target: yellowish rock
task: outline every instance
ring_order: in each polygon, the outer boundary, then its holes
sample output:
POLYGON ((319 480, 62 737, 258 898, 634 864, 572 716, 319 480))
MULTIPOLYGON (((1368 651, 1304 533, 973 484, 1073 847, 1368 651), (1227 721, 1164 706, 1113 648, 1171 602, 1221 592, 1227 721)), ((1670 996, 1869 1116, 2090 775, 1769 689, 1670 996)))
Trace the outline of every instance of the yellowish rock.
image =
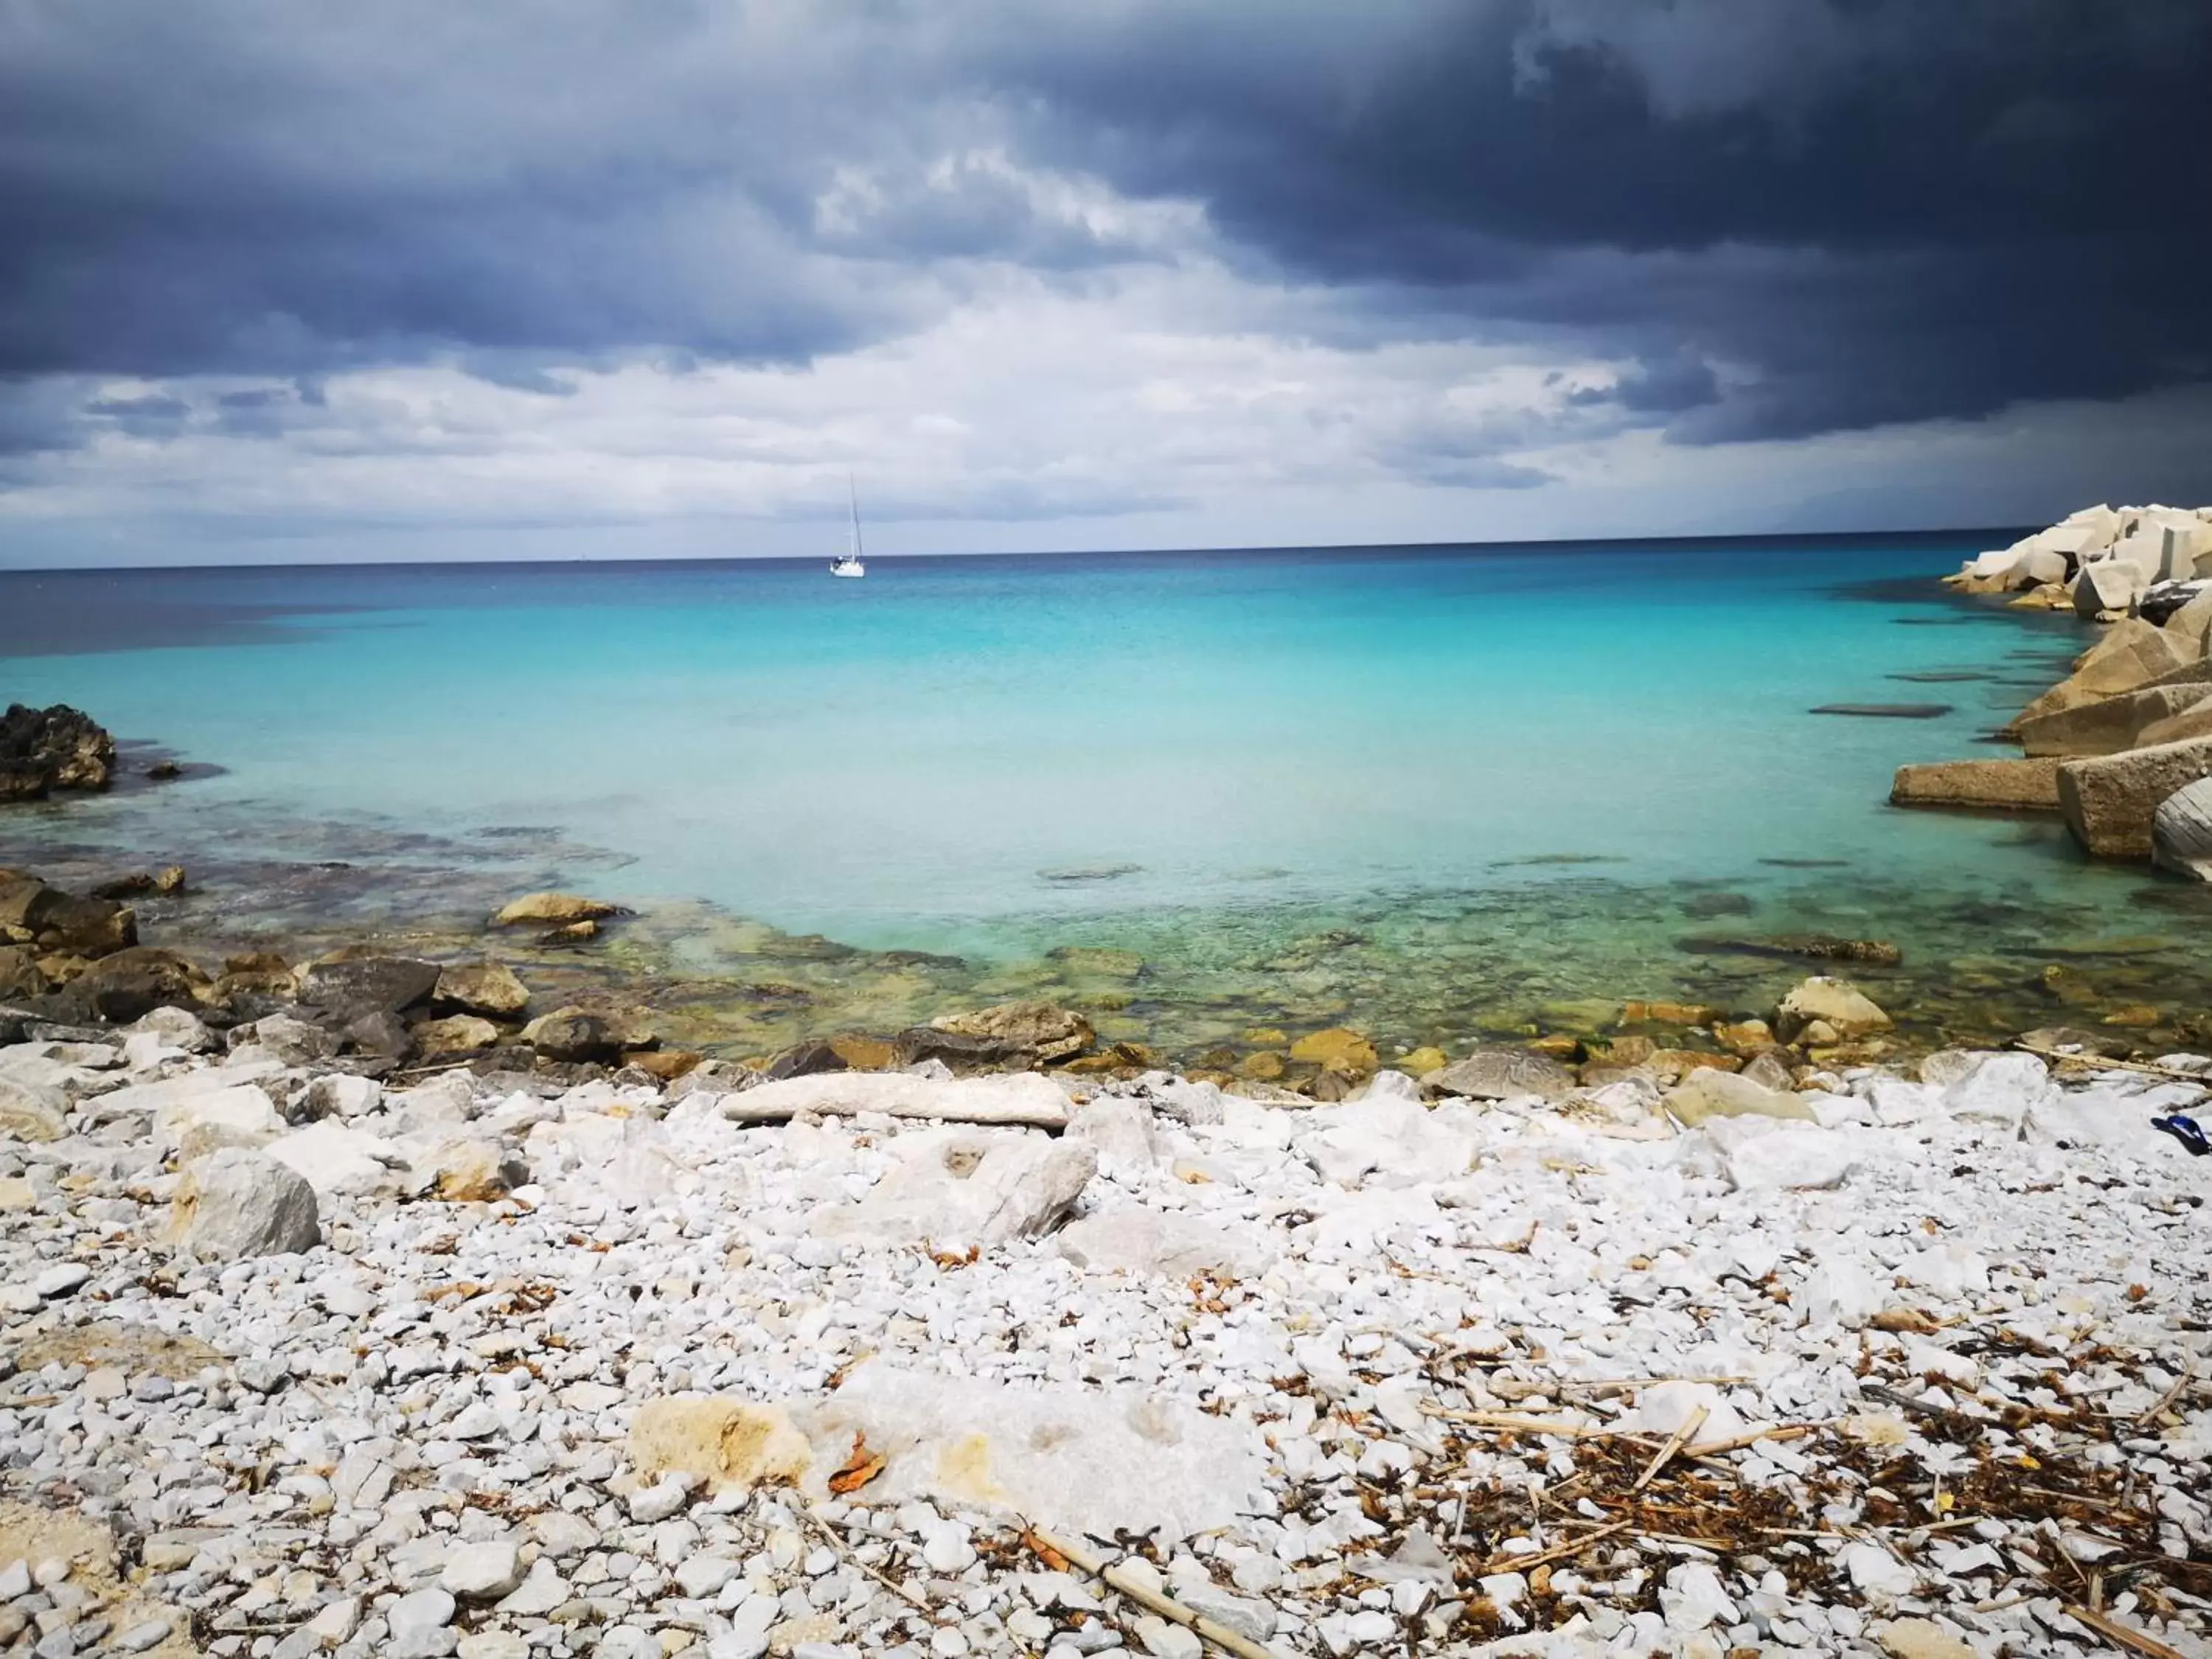
POLYGON ((495 1046, 500 1036, 499 1028, 489 1021, 472 1015, 459 1015, 424 1022, 413 1028, 412 1034, 420 1051, 427 1054, 477 1051, 495 1046))
POLYGON ((1396 1061, 1396 1068, 1417 1078, 1442 1068, 1449 1063, 1449 1055, 1441 1048, 1431 1045, 1416 1048, 1396 1061))
POLYGON ((35 1191, 28 1181, 17 1177, 0 1178, 0 1212, 20 1212, 33 1209, 36 1204, 35 1191))
POLYGON ((627 1444, 629 1459, 639 1474, 649 1480, 674 1471, 702 1478, 718 1493, 797 1482, 812 1464, 811 1447, 782 1407, 720 1397, 699 1399, 663 1398, 647 1401, 634 1417, 627 1444))
POLYGON ((576 895, 548 890, 525 895, 504 906, 493 919, 496 925, 546 924, 564 925, 618 915, 620 908, 611 903, 576 895))
POLYGON ((1291 1054, 1294 1060, 1319 1065, 1324 1070, 1354 1077, 1363 1077, 1373 1073, 1378 1063, 1377 1053, 1368 1038, 1347 1028, 1334 1027, 1307 1035, 1291 1045, 1291 1054))

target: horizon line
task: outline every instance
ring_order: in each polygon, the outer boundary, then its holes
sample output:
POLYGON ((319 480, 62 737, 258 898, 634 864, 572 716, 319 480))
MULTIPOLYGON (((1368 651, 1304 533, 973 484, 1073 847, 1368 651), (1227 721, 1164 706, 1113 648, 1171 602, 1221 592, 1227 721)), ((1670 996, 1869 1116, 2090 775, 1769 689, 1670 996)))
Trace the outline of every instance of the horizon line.
MULTIPOLYGON (((1928 537, 2032 533, 2039 525, 2015 523, 1942 526, 1910 529, 1763 532, 1655 535, 1362 543, 1265 544, 1182 548, 1105 547, 1079 550, 937 551, 926 553, 871 552, 870 562, 918 563, 951 560, 1183 557, 1366 552, 1384 554, 1459 551, 1490 552, 1704 544, 1719 542, 1811 543, 1894 541, 1928 537)), ((15 566, 0 563, 0 577, 253 569, 350 570, 391 568, 567 568, 581 565, 666 566, 807 565, 826 562, 823 555, 653 555, 632 556, 617 553, 604 556, 484 558, 407 558, 315 561, 246 560, 214 563, 15 566)))

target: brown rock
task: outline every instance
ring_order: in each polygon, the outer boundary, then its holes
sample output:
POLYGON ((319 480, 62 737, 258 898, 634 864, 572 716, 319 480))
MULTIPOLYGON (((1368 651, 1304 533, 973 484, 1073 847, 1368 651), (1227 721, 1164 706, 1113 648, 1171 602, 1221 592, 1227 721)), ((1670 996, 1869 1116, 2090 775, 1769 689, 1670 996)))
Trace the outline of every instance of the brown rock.
POLYGON ((2152 820, 2160 804, 2182 787, 2212 774, 2212 737, 2200 737, 2102 757, 2063 763, 2059 774, 2060 808, 2077 841, 2091 854, 2102 857, 2148 859, 2153 852, 2152 820))
POLYGON ((42 709, 12 703, 0 717, 0 802, 39 799, 55 789, 102 790, 112 781, 115 745, 111 736, 83 713, 64 704, 42 709))
POLYGON ((1614 1037, 1600 1049, 1593 1050, 1589 1058, 1594 1062, 1610 1066, 1632 1066, 1648 1063, 1657 1050, 1657 1044, 1648 1036, 1638 1034, 1625 1034, 1614 1037))
POLYGON ((1753 1018, 1740 1022, 1717 1021, 1711 1026, 1715 1038, 1729 1053, 1747 1060, 1777 1046, 1777 1040, 1767 1021, 1753 1018))
POLYGON ((1910 764, 1899 768, 1894 777, 1889 801, 1898 806, 2042 812, 2058 811, 2057 759, 1973 759, 1970 760, 1910 764))
POLYGON ((641 1049, 627 1052, 623 1057, 624 1065, 635 1067, 661 1082, 672 1082, 694 1071, 704 1062, 704 1056, 697 1051, 678 1049, 641 1049))
POLYGON ((2108 1026, 2127 1028, 2144 1028, 2155 1027, 2162 1022, 2164 1016, 2160 1009, 2152 1005, 2133 1005, 2118 1009, 2105 1016, 2101 1023, 2108 1026))
POLYGON ((30 947, 22 945, 0 945, 0 999, 42 995, 49 989, 46 977, 38 965, 35 953, 30 947))
POLYGON ((415 1046, 424 1055, 476 1052, 495 1046, 501 1035, 498 1027, 484 1018, 463 1013, 425 1021, 411 1027, 415 1046))
POLYGON ((197 1008, 210 983, 210 976, 193 963, 175 952, 153 947, 132 946, 99 959, 70 983, 71 998, 89 1018, 111 1024, 127 1024, 159 1007, 197 1008))
POLYGON ((515 1018, 527 1008, 530 994, 520 978, 503 963, 488 959, 478 963, 452 964, 440 969, 432 994, 434 1002, 441 1008, 495 1018, 515 1018))
POLYGON ((933 1030, 985 1040, 997 1047, 1001 1060, 1043 1065, 1073 1057, 1091 1048, 1096 1035, 1089 1021, 1079 1014, 1043 1000, 1026 1000, 1003 1004, 982 1010, 941 1017, 931 1022, 933 1030))
POLYGON ((1293 1042, 1289 1051, 1292 1060, 1316 1065, 1345 1077, 1363 1078, 1372 1074, 1378 1064, 1378 1055, 1371 1042, 1364 1036, 1346 1027, 1333 1027, 1310 1034, 1293 1042))
POLYGON ((1677 1078, 1686 1077, 1700 1069, 1734 1073, 1742 1069, 1743 1060, 1735 1055, 1680 1048, 1661 1048, 1654 1050, 1645 1063, 1662 1076, 1677 1078))
POLYGON ((2199 687, 2191 689, 2200 693, 2197 699, 2179 712, 2153 722, 2141 730, 2134 746, 2148 747, 2197 737, 2212 736, 2212 692, 2199 687))
POLYGON ((857 1071, 882 1071, 894 1069, 897 1064, 896 1049, 893 1044, 883 1039, 863 1035, 845 1035, 830 1037, 827 1044, 844 1063, 846 1068, 857 1071))
POLYGON ((0 871, 0 927, 13 942, 33 944, 42 951, 99 957, 137 944, 135 912, 114 901, 76 897, 25 872, 0 871))
POLYGON ((2030 702, 2015 719, 2013 729, 2038 716, 2081 705, 2142 687, 2174 671, 2190 666, 2196 659, 2175 636, 2140 618, 2129 618, 2112 626, 2098 643, 2076 659, 2073 674, 2030 702))
POLYGON ((1698 1027, 1708 1025, 1723 1016, 1721 1010, 1705 1006, 1658 1000, 1630 1000, 1622 1005, 1618 1024, 1625 1026, 1645 1024, 1698 1027))
POLYGON ((597 938, 600 930, 599 921, 590 919, 586 919, 550 929, 538 936, 538 943, 544 945, 558 945, 586 942, 597 938))
POLYGON ((1532 1039, 1527 1045, 1531 1052, 1546 1055, 1565 1063, 1572 1063, 1584 1058, 1584 1045, 1580 1038, 1566 1035, 1550 1035, 1532 1039))
POLYGON ((573 894, 546 890, 526 895, 507 903, 492 918, 495 926, 509 926, 532 923, 563 925, 622 915, 621 906, 573 894))

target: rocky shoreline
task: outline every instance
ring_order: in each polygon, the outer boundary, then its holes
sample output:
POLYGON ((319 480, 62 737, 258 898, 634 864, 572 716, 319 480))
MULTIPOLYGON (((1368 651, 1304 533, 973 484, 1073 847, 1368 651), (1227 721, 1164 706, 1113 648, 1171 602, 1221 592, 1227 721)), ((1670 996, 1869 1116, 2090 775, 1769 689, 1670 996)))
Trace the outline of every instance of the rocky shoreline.
POLYGON ((1897 805, 2058 813, 2081 848, 2094 857, 2149 861, 2202 881, 2212 881, 2212 510, 2099 506, 1967 563, 1946 582, 1964 593, 2013 594, 2010 605, 2032 611, 2064 610, 2106 629, 2103 637, 2074 659, 2069 675, 2034 698, 1995 735, 2024 750, 2020 760, 1978 760, 1909 765, 1898 771, 1891 798, 1897 805))
MULTIPOLYGON (((2203 1101, 2204 1057, 2112 1071, 2090 1057, 1944 1052, 1904 1068, 1843 1064, 1770 1080, 1698 1067, 1668 1086, 1645 1060, 1607 1078, 1528 1051, 1479 1051, 1421 1079, 1385 1066, 1335 1100, 1068 1068, 1079 1027, 1031 1010, 984 1019, 1048 1067, 955 1073, 941 1053, 896 1070, 768 1076, 708 1062, 666 1085, 643 1071, 370 1073, 311 1003, 229 1028, 168 1005, 110 1030, 26 1024, 0 1056, 0 1650, 501 1659, 1010 1655, 1815 1653, 1927 1656, 2199 1651, 2212 1599, 2207 1302, 2194 1270, 2209 1166, 2149 1121, 2203 1101)), ((1842 1036, 1879 1013, 1818 981, 1778 1014, 1842 1036)))

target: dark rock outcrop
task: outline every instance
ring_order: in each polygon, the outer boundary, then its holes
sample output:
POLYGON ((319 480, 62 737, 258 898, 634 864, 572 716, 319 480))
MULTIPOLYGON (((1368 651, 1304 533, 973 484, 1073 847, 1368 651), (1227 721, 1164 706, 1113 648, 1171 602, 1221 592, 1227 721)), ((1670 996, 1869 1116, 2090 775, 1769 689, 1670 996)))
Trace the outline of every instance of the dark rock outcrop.
POLYGON ((100 790, 109 787, 115 762, 115 745, 112 735, 81 711, 64 704, 42 709, 12 703, 0 717, 0 803, 40 799, 57 790, 100 790))

